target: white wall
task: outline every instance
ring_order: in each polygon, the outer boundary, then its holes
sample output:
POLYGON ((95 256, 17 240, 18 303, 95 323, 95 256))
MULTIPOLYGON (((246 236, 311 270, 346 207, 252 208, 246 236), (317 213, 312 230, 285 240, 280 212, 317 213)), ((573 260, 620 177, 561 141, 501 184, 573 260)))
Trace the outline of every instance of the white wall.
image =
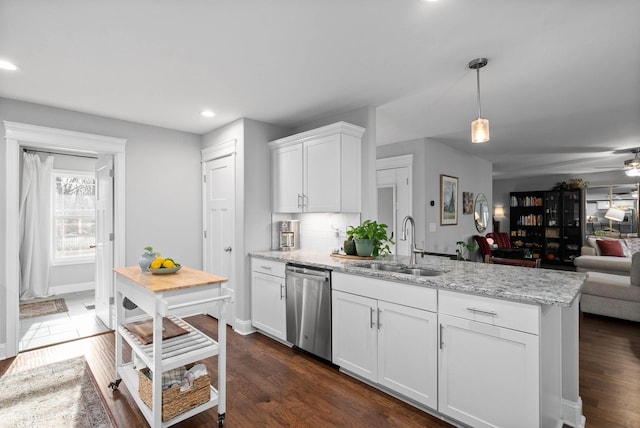
MULTIPOLYGON (((453 149, 446 145, 429 139, 418 139, 389 145, 377 146, 377 158, 383 158, 408 154, 414 154, 413 183, 413 216, 416 223, 416 245, 430 252, 454 255, 457 248, 456 242, 462 240, 471 242, 473 235, 478 234, 472 214, 462 214, 462 192, 473 192, 474 198, 480 193, 485 194, 489 203, 489 207, 493 207, 492 164, 487 161, 453 149), (440 174, 458 177, 458 225, 440 226, 440 174), (430 223, 435 224, 435 232, 428 232, 430 223), (430 201, 435 202, 432 207, 430 201)), ((487 231, 492 231, 490 226, 487 231)))
MULTIPOLYGON (((148 245, 186 265, 196 268, 202 268, 201 222, 200 135, 192 134, 36 104, 0 98, 0 135, 4 135, 3 120, 122 138, 127 138, 126 169, 126 231, 125 256, 127 265, 137 265, 138 259, 148 245)), ((6 194, 3 189, 0 199, 0 270, 5 271, 5 222, 6 194)), ((5 307, 6 284, 0 284, 0 307, 5 307)), ((0 322, 0 344, 5 342, 5 324, 3 316, 0 322)), ((5 159, 4 150, 0 150, 0 161, 4 171, 5 159)), ((0 177, 0 188, 5 189, 4 172, 0 177)))

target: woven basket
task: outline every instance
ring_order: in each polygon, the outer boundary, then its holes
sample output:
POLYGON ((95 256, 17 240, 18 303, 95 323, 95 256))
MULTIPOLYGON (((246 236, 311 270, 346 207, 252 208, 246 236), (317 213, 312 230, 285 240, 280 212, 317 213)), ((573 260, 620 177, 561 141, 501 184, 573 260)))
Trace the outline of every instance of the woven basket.
MULTIPOLYGON (((180 386, 176 385, 169 389, 162 392, 162 422, 166 421, 175 417, 210 400, 210 379, 208 374, 195 379, 194 384, 191 388, 183 392, 180 391, 180 386)), ((139 376, 139 395, 145 404, 152 409, 152 380, 145 375, 149 372, 149 368, 143 368, 138 372, 139 376)))

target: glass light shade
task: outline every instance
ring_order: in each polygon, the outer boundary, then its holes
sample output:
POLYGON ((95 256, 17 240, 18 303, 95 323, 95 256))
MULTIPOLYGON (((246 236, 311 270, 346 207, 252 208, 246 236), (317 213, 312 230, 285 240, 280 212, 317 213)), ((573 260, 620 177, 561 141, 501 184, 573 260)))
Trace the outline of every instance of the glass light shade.
POLYGON ((640 170, 634 167, 625 171, 625 174, 630 177, 636 177, 640 176, 640 170))
POLYGON ((606 213, 604 216, 607 219, 620 222, 624 220, 625 215, 625 211, 615 208, 610 208, 606 213))
POLYGON ((494 216, 497 217, 503 217, 505 216, 504 209, 503 207, 495 207, 494 210, 494 216))
POLYGON ((490 134, 489 133, 489 122, 487 119, 479 118, 472 122, 471 127, 471 135, 472 143, 483 143, 489 141, 490 134))

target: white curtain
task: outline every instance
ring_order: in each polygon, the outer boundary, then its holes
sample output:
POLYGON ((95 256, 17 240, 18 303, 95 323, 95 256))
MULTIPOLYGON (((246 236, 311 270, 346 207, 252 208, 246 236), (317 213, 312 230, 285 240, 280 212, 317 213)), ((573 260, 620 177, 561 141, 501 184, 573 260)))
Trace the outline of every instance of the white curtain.
POLYGON ((20 296, 21 300, 48 296, 50 263, 52 210, 52 182, 53 156, 48 156, 44 163, 37 154, 23 153, 23 162, 22 184, 19 210, 20 220, 20 261, 21 273, 20 296))

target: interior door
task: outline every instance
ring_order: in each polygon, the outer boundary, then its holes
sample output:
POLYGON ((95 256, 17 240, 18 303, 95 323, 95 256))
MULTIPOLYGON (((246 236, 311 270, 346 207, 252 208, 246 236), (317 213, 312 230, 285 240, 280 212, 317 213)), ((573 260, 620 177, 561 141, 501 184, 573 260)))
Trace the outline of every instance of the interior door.
POLYGON ((114 251, 113 244, 113 159, 111 155, 99 157, 96 163, 96 244, 95 277, 95 314, 108 328, 113 328, 111 300, 113 296, 113 255, 114 251))
MULTIPOLYGON (((224 284, 232 293, 232 302, 227 308, 226 320, 228 324, 233 325, 235 318, 235 297, 234 262, 233 258, 234 244, 235 186, 235 154, 205 162, 205 241, 204 270, 208 272, 228 278, 228 282, 224 284)), ((206 312, 215 317, 220 317, 217 303, 206 312)))

